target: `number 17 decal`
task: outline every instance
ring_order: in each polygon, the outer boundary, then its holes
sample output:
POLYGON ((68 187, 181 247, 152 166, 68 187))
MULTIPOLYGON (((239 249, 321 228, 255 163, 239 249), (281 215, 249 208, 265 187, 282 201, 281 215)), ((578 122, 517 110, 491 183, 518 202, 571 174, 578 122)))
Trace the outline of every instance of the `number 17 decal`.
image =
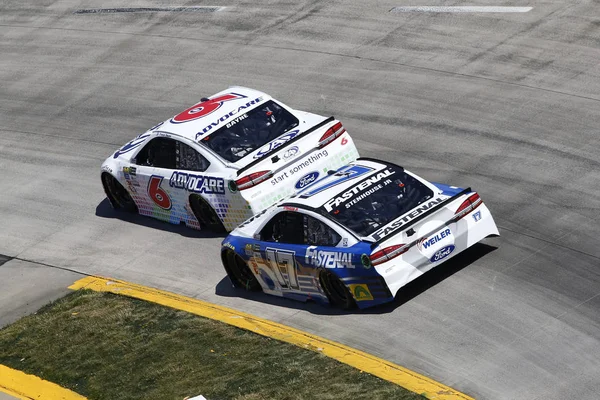
POLYGON ((268 265, 275 275, 281 287, 287 289, 299 289, 298 279, 297 277, 295 261, 295 252, 291 251, 269 248, 265 250, 268 265))
POLYGON ((311 185, 311 189, 306 191, 301 192, 300 197, 303 198, 307 198, 312 196, 334 186, 347 182, 348 180, 357 178, 374 170, 373 168, 357 165, 352 166, 348 166, 340 169, 334 174, 322 179, 322 184, 315 186, 311 185))

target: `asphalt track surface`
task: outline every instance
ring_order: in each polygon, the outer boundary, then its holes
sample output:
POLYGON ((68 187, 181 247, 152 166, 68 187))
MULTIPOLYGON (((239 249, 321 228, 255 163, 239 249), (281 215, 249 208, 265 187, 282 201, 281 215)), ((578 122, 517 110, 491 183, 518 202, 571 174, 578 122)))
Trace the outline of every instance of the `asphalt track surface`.
MULTIPOLYGON (((426 4, 401 2, 313 1, 182 3, 177 5, 216 5, 228 7, 220 12, 73 14, 77 9, 98 8, 94 1, 3 1, 0 5, 0 254, 17 258, 2 265, 2 290, 19 293, 25 283, 36 289, 63 287, 64 275, 52 267, 122 279, 228 306, 329 338, 405 366, 473 396, 486 399, 596 399, 600 381, 600 58, 600 24, 597 1, 505 3, 497 5, 534 7, 528 14, 390 14, 391 7, 426 4), (260 295, 245 295, 230 288, 217 256, 221 237, 140 217, 113 213, 104 197, 99 178, 99 165, 112 151, 148 128, 231 84, 258 88, 299 109, 339 117, 355 140, 362 155, 393 161, 433 181, 473 187, 481 194, 496 219, 502 237, 487 240, 406 288, 394 304, 365 312, 345 314, 334 310, 260 295), (48 271, 48 275, 25 281, 17 272, 32 262, 48 271)), ((165 5, 154 1, 106 2, 101 7, 152 7, 165 5)), ((19 296, 2 297, 3 310, 17 307, 19 296)), ((495 5, 477 2, 442 5, 495 5)))

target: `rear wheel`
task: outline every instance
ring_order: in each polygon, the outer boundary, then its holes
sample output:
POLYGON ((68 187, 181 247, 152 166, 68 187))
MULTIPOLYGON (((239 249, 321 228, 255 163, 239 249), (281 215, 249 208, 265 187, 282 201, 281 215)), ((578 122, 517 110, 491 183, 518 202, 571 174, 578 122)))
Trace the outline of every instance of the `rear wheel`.
POLYGON ((319 274, 319 278, 321 285, 323 288, 332 305, 348 310, 356 307, 355 301, 347 287, 344 284, 335 274, 327 270, 322 270, 319 274))
POLYGON ((216 233, 225 233, 226 230, 221 220, 214 209, 209 205, 205 199, 196 195, 190 196, 190 204, 191 208, 202 227, 206 226, 210 230, 216 233))
POLYGON ((258 291, 262 290, 261 286, 257 279, 252 272, 244 260, 232 250, 225 250, 222 254, 222 261, 228 275, 232 280, 235 286, 244 288, 249 291, 258 291))
POLYGON ((111 203, 115 209, 120 209, 131 212, 137 212, 138 210, 136 205, 129 193, 117 180, 117 179, 108 173, 104 173, 102 176, 102 181, 105 192, 111 203))

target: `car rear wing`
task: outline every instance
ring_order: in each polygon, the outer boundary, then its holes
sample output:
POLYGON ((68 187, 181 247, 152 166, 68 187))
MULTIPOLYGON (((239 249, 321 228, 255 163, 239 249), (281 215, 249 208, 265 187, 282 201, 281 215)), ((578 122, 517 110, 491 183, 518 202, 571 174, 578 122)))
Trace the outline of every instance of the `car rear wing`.
POLYGON ((434 206, 408 222, 400 226, 379 239, 371 243, 371 249, 375 249, 379 245, 398 233, 404 231, 408 229, 415 224, 433 214, 437 212, 442 210, 444 206, 451 203, 459 198, 464 195, 472 192, 472 189, 470 187, 465 189, 453 196, 439 203, 434 206))
POLYGON ((279 146, 271 150, 265 154, 261 157, 255 160, 243 167, 237 170, 237 176, 239 176, 244 172, 250 169, 264 160, 264 158, 289 146, 304 137, 318 129, 330 123, 336 119, 332 116, 323 121, 300 133, 296 136, 290 140, 279 146))

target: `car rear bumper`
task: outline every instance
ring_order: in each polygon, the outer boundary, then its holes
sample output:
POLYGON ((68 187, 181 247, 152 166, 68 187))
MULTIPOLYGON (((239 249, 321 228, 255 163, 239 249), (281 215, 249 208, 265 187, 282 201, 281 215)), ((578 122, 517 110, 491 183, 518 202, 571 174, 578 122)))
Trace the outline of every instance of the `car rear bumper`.
POLYGON ((393 296, 405 285, 410 282, 477 243, 488 236, 499 235, 498 229, 492 216, 487 206, 483 204, 458 221, 448 224, 446 228, 452 230, 453 243, 444 247, 440 250, 427 253, 419 245, 415 245, 406 253, 391 260, 376 266, 376 270, 383 278, 393 296))

